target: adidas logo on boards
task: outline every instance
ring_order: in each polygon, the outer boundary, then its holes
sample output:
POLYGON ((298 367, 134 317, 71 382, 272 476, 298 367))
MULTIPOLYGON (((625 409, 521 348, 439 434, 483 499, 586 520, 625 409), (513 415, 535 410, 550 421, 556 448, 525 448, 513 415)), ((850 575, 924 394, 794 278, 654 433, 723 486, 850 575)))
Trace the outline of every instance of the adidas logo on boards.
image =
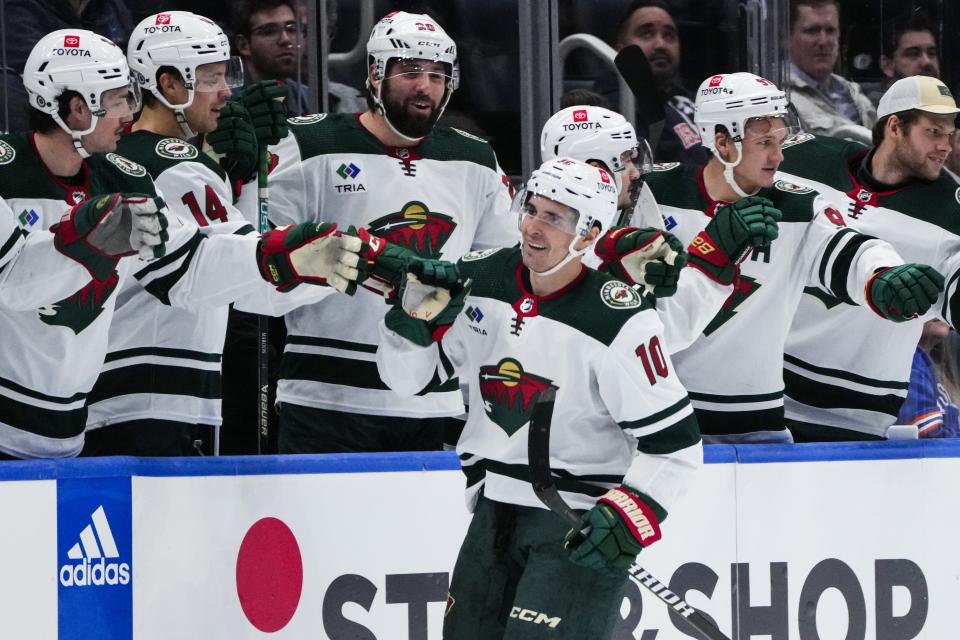
POLYGON ((108 562, 121 556, 118 549, 102 504, 91 515, 92 524, 88 524, 80 533, 79 540, 67 552, 68 559, 74 562, 61 565, 59 572, 60 583, 65 587, 79 587, 128 584, 130 580, 130 565, 125 562, 108 562))

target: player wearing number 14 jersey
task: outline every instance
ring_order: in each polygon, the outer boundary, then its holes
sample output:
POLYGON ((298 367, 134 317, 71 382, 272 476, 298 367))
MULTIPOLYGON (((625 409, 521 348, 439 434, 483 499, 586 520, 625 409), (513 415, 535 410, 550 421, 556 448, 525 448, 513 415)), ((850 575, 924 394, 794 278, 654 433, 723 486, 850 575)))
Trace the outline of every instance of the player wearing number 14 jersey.
MULTIPOLYGON (((105 365, 90 395, 85 455, 181 455, 214 452, 215 433, 221 422, 221 360, 228 314, 227 305, 175 309, 142 289, 132 289, 120 297, 111 329, 105 365)), ((252 226, 232 203, 232 191, 223 168, 186 139, 218 129, 218 114, 230 96, 230 88, 243 81, 237 58, 231 58, 227 38, 214 22, 189 12, 167 12, 146 18, 135 29, 128 47, 128 61, 144 92, 144 108, 139 119, 118 143, 118 152, 144 166, 163 195, 172 214, 207 237, 256 234, 252 226), (176 26, 177 30, 158 31, 152 27, 159 23, 176 26)), ((287 294, 276 293, 266 281, 256 291, 244 293, 235 305, 276 314, 306 301, 316 301, 335 291, 331 288, 309 287, 287 294)), ((216 280, 220 274, 212 273, 207 275, 216 280)))

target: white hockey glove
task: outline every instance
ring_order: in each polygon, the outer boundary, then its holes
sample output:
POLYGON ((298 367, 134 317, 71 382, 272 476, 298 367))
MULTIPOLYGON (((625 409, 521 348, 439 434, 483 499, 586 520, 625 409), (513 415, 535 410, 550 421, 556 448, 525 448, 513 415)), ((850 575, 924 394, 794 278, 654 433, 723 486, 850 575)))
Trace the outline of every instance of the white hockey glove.
POLYGON ((121 257, 137 254, 144 260, 150 260, 164 256, 168 222, 163 212, 164 204, 159 198, 137 194, 112 193, 89 199, 75 206, 51 229, 55 235, 55 246, 63 253, 84 265, 96 279, 102 280, 112 272, 121 257))
POLYGON ((256 254, 262 277, 282 291, 287 291, 303 283, 332 287, 353 296, 357 285, 360 242, 356 237, 342 236, 336 231, 336 223, 301 223, 271 230, 263 235, 256 254))

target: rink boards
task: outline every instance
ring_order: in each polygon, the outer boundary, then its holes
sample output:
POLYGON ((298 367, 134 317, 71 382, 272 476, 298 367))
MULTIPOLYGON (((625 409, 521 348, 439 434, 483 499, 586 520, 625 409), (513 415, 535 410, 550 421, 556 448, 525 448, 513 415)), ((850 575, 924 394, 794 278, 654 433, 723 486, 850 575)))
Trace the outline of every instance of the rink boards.
MULTIPOLYGON (((0 463, 0 547, 5 551, 0 581, 0 637, 26 640, 70 639, 185 640, 216 638, 439 640, 450 570, 467 525, 458 460, 450 453, 161 460, 116 459, 0 463)), ((733 638, 841 639, 954 638, 960 591, 960 441, 901 442, 834 445, 707 447, 707 463, 685 502, 664 524, 662 541, 640 556, 641 564, 714 619, 733 638)), ((683 638, 663 605, 631 583, 622 606, 623 635, 645 640, 683 638)))

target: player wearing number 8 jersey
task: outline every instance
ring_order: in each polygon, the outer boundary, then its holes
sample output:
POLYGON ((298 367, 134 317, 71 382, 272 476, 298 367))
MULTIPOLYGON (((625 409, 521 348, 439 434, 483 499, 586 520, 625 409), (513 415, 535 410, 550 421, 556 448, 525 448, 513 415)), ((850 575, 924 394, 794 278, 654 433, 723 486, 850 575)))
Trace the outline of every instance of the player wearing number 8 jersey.
MULTIPOLYGON (((905 264, 889 244, 845 226, 843 219, 814 189, 796 184, 787 173, 774 175, 783 158, 780 147, 792 128, 785 94, 768 81, 749 73, 720 74, 705 80, 698 89, 696 119, 705 146, 713 153, 705 167, 658 165, 646 180, 658 202, 667 229, 690 246, 690 264, 721 279, 739 262, 733 293, 693 345, 673 356, 678 372, 691 397, 705 441, 736 442, 783 442, 792 440, 784 425, 783 351, 787 333, 805 287, 813 287, 848 304, 868 306, 884 319, 899 321, 924 313, 936 299, 943 278, 927 265, 905 264), (717 249, 747 230, 733 226, 711 232, 708 225, 727 208, 776 208, 782 215, 777 239, 766 248, 749 251, 725 261, 716 261, 717 249)), ((676 299, 685 293, 681 287, 671 304, 700 304, 698 299, 676 299)))

